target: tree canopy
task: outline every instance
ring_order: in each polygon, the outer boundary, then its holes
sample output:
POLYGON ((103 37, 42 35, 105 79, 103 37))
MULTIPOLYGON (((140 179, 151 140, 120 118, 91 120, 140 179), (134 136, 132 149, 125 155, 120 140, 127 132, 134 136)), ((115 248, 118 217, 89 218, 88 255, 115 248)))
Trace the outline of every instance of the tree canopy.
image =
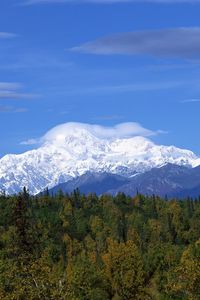
POLYGON ((138 194, 133 198, 120 193, 116 196, 104 195, 98 197, 94 194, 84 195, 77 190, 70 195, 59 192, 56 196, 52 196, 47 193, 33 197, 24 189, 22 193, 12 196, 0 195, 0 299, 11 300, 29 300, 49 299, 93 300, 170 299, 187 299, 196 300, 200 299, 200 199, 167 200, 155 196, 149 197, 138 194))

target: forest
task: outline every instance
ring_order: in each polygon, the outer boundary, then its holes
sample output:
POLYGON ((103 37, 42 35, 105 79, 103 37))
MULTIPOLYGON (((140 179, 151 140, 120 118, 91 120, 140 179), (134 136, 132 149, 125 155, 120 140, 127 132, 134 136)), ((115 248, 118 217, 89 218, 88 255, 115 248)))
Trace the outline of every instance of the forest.
POLYGON ((25 188, 22 193, 12 196, 7 196, 3 193, 0 197, 0 299, 7 300, 37 300, 41 299, 48 300, 101 300, 174 299, 187 299, 196 300, 200 299, 200 199, 167 200, 154 196, 150 197, 138 194, 132 198, 121 193, 115 196, 105 195, 98 197, 94 194, 83 195, 77 190, 70 194, 63 194, 61 190, 55 196, 49 195, 48 190, 38 196, 31 196, 25 188))

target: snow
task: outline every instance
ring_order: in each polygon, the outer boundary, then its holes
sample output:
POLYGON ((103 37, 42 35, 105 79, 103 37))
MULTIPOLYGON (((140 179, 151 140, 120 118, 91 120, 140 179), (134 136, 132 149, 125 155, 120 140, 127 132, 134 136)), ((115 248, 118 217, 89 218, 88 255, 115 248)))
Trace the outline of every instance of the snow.
POLYGON ((84 128, 75 123, 72 124, 70 130, 65 130, 61 127, 61 131, 57 128, 56 133, 48 134, 39 148, 19 155, 7 155, 0 159, 0 190, 4 190, 10 194, 19 192, 25 185, 31 193, 36 194, 48 187, 50 188, 60 183, 65 182, 75 177, 82 175, 87 172, 107 172, 127 176, 133 176, 137 173, 144 172, 152 168, 161 166, 168 163, 193 167, 200 165, 200 159, 192 151, 177 148, 173 146, 165 146, 157 145, 147 138, 138 136, 134 137, 122 138, 118 136, 106 138, 87 126, 84 128))

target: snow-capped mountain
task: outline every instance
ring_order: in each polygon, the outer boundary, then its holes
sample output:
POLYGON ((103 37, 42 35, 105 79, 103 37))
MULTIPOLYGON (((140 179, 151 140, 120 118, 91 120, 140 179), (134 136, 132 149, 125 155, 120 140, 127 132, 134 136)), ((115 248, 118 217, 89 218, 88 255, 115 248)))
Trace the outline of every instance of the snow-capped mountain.
POLYGON ((117 130, 113 131, 108 128, 103 130, 101 126, 73 123, 69 123, 59 126, 51 130, 41 139, 37 142, 41 144, 37 149, 29 151, 19 155, 7 155, 0 159, 0 190, 4 190, 8 193, 14 193, 20 191, 24 186, 28 187, 31 193, 36 194, 47 187, 51 188, 58 184, 79 176, 84 174, 89 171, 92 172, 106 172, 130 177, 137 173, 143 173, 153 168, 162 166, 168 163, 192 167, 200 166, 200 158, 190 151, 177 148, 173 146, 163 146, 157 145, 147 138, 139 136, 131 137, 131 134, 126 134, 125 138, 117 134, 117 130))

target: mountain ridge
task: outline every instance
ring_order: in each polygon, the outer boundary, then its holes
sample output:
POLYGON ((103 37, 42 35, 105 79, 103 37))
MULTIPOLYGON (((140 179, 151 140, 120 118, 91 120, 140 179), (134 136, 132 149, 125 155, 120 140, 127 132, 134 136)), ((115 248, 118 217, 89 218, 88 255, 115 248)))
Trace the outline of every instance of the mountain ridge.
POLYGON ((159 168, 154 168, 151 170, 142 174, 138 174, 131 178, 126 178, 118 175, 106 173, 93 173, 89 172, 77 178, 71 180, 65 183, 60 184, 49 190, 49 193, 55 195, 60 191, 64 193, 70 193, 77 189, 79 189, 81 193, 87 194, 92 193, 99 195, 106 194, 110 194, 114 196, 119 193, 123 193, 130 196, 134 196, 138 193, 151 196, 153 194, 158 196, 171 198, 176 197, 176 198, 197 197, 200 195, 200 167, 192 168, 188 168, 170 164, 168 164, 159 168))

